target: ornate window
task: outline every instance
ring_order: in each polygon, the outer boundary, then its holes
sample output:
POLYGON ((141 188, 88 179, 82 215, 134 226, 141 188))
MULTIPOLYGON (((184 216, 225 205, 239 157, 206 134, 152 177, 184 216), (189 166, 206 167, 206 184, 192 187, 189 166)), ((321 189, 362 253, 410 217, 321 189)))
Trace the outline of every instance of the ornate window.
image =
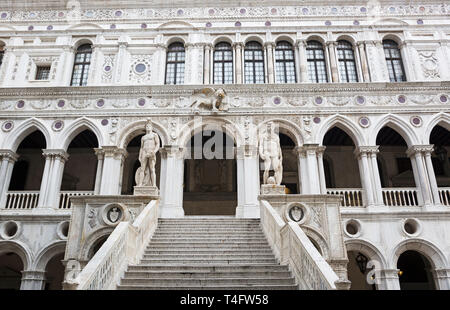
POLYGON ((265 82, 264 63, 264 57, 262 45, 255 41, 251 41, 246 44, 244 52, 245 72, 245 83, 250 84, 259 84, 265 82))
POLYGON ((86 86, 87 84, 88 76, 90 65, 92 53, 92 46, 89 44, 85 44, 80 46, 77 50, 75 57, 71 85, 74 86, 86 86))
POLYGON ((37 66, 36 71, 36 72, 35 80, 48 80, 50 75, 50 71, 51 67, 49 66, 37 66))
POLYGON ((294 51, 293 47, 289 42, 285 41, 281 41, 277 43, 275 50, 276 82, 279 83, 296 83, 295 63, 294 56, 294 51))
POLYGON ((166 69, 166 73, 165 84, 184 84, 185 59, 185 49, 183 43, 177 42, 169 45, 167 54, 166 69))
POLYGON ((310 82, 315 83, 321 83, 328 82, 327 71, 326 66, 325 55, 324 51, 323 46, 320 42, 316 41, 308 41, 306 49, 307 56, 308 72, 308 77, 310 82))
POLYGON ((230 44, 225 42, 221 42, 216 45, 214 49, 214 59, 213 57, 214 65, 213 69, 214 71, 214 84, 233 84, 233 54, 232 49, 230 44))
POLYGON ((388 69, 390 81, 393 82, 399 82, 406 81, 406 78, 400 51, 396 42, 392 40, 384 40, 383 45, 386 61, 388 69))
POLYGON ((358 78, 356 69, 356 65, 353 48, 351 44, 347 41, 342 40, 337 42, 337 52, 339 69, 340 79, 341 82, 358 82, 358 78))

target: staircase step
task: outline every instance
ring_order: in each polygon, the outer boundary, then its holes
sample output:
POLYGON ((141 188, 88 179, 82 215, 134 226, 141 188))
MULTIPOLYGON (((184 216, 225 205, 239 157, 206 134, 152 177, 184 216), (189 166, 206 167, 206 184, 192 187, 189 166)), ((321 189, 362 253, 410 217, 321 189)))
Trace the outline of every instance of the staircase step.
POLYGON ((209 286, 205 287, 201 286, 170 286, 166 285, 162 286, 138 285, 118 285, 117 289, 122 290, 233 290, 259 290, 257 291, 266 290, 298 290, 298 285, 244 285, 222 286, 209 286))
POLYGON ((174 286, 184 286, 188 285, 199 286, 207 286, 230 285, 295 285, 294 279, 290 278, 219 278, 197 279, 175 278, 171 279, 159 278, 153 278, 149 279, 143 278, 135 278, 127 277, 121 280, 121 285, 154 285, 163 286, 167 285, 174 286))
POLYGON ((171 264, 169 263, 178 264, 196 264, 203 265, 201 264, 210 265, 233 264, 241 264, 245 263, 250 264, 260 263, 269 264, 277 263, 276 258, 270 259, 251 259, 251 261, 248 259, 199 259, 174 258, 170 259, 142 259, 140 263, 147 264, 153 264, 151 263, 159 264, 164 263, 171 264))
POLYGON ((196 273, 215 272, 220 273, 243 272, 253 272, 257 273, 262 272, 266 272, 289 271, 288 267, 284 265, 272 264, 257 264, 249 265, 247 264, 243 265, 235 264, 232 266, 226 265, 208 266, 188 265, 190 264, 178 265, 171 265, 171 266, 164 264, 159 265, 155 264, 149 265, 140 264, 138 265, 131 265, 128 267, 128 271, 131 272, 139 271, 144 272, 168 272, 175 273, 177 272, 182 274, 187 273, 191 273, 198 272, 196 273))
POLYGON ((273 254, 252 254, 249 253, 245 254, 165 254, 161 255, 149 254, 143 254, 143 260, 155 259, 164 260, 182 259, 193 260, 205 260, 214 259, 223 260, 246 259, 273 259, 273 254))
POLYGON ((164 272, 158 271, 129 271, 125 272, 125 278, 154 279, 162 278, 165 279, 177 279, 181 278, 186 279, 207 279, 216 278, 231 279, 235 278, 244 279, 251 278, 264 279, 268 277, 277 278, 287 278, 291 277, 290 271, 269 271, 263 270, 258 272, 254 271, 240 272, 201 272, 197 271, 189 272, 165 271, 164 272))
POLYGON ((273 254, 270 248, 263 249, 259 248, 249 249, 250 248, 234 249, 215 249, 217 248, 209 249, 189 249, 187 250, 183 248, 179 249, 173 248, 167 248, 165 249, 159 249, 157 250, 153 249, 149 250, 149 249, 145 250, 144 254, 147 255, 189 255, 193 254, 208 255, 229 255, 233 254, 242 255, 248 254, 253 255, 273 255, 273 254))

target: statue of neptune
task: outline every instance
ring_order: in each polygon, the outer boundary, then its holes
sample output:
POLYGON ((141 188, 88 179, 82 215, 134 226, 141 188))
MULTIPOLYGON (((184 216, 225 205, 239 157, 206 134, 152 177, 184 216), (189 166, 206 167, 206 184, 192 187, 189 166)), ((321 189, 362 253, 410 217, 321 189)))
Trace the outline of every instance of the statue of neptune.
POLYGON ((280 185, 282 180, 282 175, 283 171, 282 164, 282 154, 279 137, 274 131, 273 124, 272 122, 268 122, 266 132, 260 135, 259 144, 259 153, 260 157, 264 162, 264 167, 265 169, 263 179, 263 184, 273 184, 280 185), (269 172, 271 168, 274 170, 274 179, 269 177, 269 172))
POLYGON ((156 187, 156 174, 155 170, 156 158, 156 154, 159 150, 160 146, 160 142, 159 137, 156 133, 152 132, 152 122, 148 119, 146 126, 146 133, 141 139, 141 146, 139 154, 139 160, 141 165, 136 174, 136 180, 137 186, 149 186, 156 187))

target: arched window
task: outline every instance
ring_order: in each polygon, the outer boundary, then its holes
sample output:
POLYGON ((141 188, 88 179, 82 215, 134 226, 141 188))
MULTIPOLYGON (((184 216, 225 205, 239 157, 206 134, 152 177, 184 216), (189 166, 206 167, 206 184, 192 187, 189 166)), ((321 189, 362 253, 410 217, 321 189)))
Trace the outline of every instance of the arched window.
POLYGON ((317 41, 308 41, 306 49, 307 57, 308 69, 308 73, 309 81, 313 83, 321 83, 328 82, 326 64, 325 59, 325 55, 323 47, 321 43, 317 41))
POLYGON ((255 41, 251 41, 246 44, 244 53, 245 69, 245 83, 250 84, 259 84, 265 82, 264 65, 264 57, 262 45, 255 41))
POLYGON ((406 78, 400 51, 396 42, 392 40, 384 40, 383 45, 386 61, 388 69, 390 81, 393 82, 399 82, 406 81, 406 78))
POLYGON ((165 84, 184 84, 185 57, 185 49, 183 43, 177 42, 169 45, 167 54, 166 69, 166 75, 165 84))
POLYGON ((214 51, 214 69, 213 67, 214 73, 214 84, 233 84, 233 56, 232 49, 230 44, 225 42, 220 42, 215 46, 214 51))
POLYGON ((358 79, 354 54, 352 44, 346 41, 342 40, 338 41, 337 48, 337 52, 339 68, 340 80, 342 82, 358 82, 358 79))
POLYGON ((276 83, 296 83, 295 63, 294 56, 294 50, 292 46, 289 42, 285 41, 281 41, 277 43, 275 50, 276 79, 276 83))
POLYGON ((80 46, 77 50, 75 57, 71 85, 74 86, 86 86, 87 84, 88 76, 90 65, 92 53, 92 46, 89 44, 85 44, 80 46))

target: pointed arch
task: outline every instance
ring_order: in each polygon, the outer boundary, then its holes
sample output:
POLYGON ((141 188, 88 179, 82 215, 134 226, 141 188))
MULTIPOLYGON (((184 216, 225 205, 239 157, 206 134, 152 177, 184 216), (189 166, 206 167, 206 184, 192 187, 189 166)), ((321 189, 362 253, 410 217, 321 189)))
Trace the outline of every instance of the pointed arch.
POLYGON ((110 235, 114 230, 114 227, 112 227, 106 226, 108 227, 103 227, 98 229, 90 234, 85 240, 83 245, 82 245, 80 250, 79 253, 78 259, 88 261, 89 259, 89 255, 92 249, 92 247, 96 245, 98 241, 106 236, 110 235))
MULTIPOLYGON (((136 121, 131 123, 124 128, 122 130, 118 136, 117 140, 119 143, 119 148, 123 148, 125 149, 130 141, 137 136, 145 133, 145 129, 147 121, 146 118, 142 120, 136 121)), ((166 130, 162 125, 152 120, 153 129, 159 136, 161 140, 163 146, 169 144, 169 136, 166 130)))
POLYGON ((439 113, 439 114, 433 117, 429 122, 426 128, 425 134, 423 138, 424 139, 422 143, 425 144, 430 144, 430 141, 431 133, 436 126, 439 125, 450 131, 450 115, 445 113, 439 113))
POLYGON ((10 149, 16 152, 21 142, 30 134, 35 131, 40 131, 44 135, 46 143, 46 148, 48 149, 52 147, 51 135, 44 124, 36 118, 31 119, 26 121, 21 124, 8 135, 3 146, 4 149, 10 149))
POLYGON ((340 115, 335 115, 324 122, 321 127, 317 133, 316 139, 313 139, 320 145, 322 145, 324 138, 326 134, 331 128, 336 127, 342 130, 349 135, 356 147, 363 145, 367 145, 366 140, 364 136, 358 127, 348 118, 344 116, 340 115))
POLYGON ((410 238, 412 239, 405 240, 401 242, 393 249, 389 258, 389 264, 392 269, 396 268, 398 260, 401 254, 407 250, 411 250, 416 251, 425 256, 430 262, 435 269, 445 268, 448 264, 447 260, 445 256, 439 248, 431 242, 427 240, 418 238, 410 238))
POLYGON ((33 258, 33 256, 31 252, 27 247, 24 243, 23 245, 20 241, 5 240, 7 241, 0 241, 0 255, 4 254, 2 253, 12 252, 16 254, 21 258, 23 265, 23 270, 29 270, 29 268, 32 264, 33 258))
POLYGON ((66 241, 64 240, 60 240, 62 241, 57 241, 50 244, 43 248, 37 255, 35 260, 34 261, 34 270, 43 271, 46 267, 48 263, 54 256, 65 252, 66 245, 66 241))
POLYGON ((99 129, 95 124, 95 123, 88 119, 84 117, 76 120, 65 129, 60 135, 61 139, 57 139, 63 143, 57 147, 66 150, 69 146, 72 141, 77 135, 85 130, 90 130, 95 134, 98 143, 98 147, 104 145, 104 141, 102 133, 99 129))
POLYGON ((373 128, 371 133, 369 136, 369 145, 376 145, 376 140, 380 130, 384 127, 389 127, 399 133, 405 141, 407 143, 408 147, 419 144, 419 140, 415 132, 410 125, 401 118, 395 115, 389 114, 381 119, 373 128))

